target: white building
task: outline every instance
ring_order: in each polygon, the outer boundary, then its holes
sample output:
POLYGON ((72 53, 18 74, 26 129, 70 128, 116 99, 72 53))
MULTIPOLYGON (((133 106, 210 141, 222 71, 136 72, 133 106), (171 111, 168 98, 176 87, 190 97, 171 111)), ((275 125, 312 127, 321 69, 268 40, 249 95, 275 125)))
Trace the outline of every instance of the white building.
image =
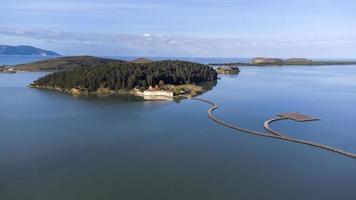
POLYGON ((172 91, 160 90, 146 90, 143 92, 144 96, 160 96, 173 97, 174 95, 172 91))

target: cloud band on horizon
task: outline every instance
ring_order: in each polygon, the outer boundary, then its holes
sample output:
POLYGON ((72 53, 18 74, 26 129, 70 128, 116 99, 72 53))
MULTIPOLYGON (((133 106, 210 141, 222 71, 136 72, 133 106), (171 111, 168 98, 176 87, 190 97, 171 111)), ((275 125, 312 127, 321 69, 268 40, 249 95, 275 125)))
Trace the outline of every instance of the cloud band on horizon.
MULTIPOLYGON (((0 42, 15 45, 24 44, 20 42, 31 41, 31 45, 34 45, 53 49, 68 55, 86 54, 101 55, 123 55, 134 56, 138 55, 147 56, 186 56, 209 57, 249 57, 260 56, 281 57, 277 52, 281 49, 285 49, 287 54, 282 57, 313 57, 313 52, 318 49, 341 46, 339 48, 347 46, 354 50, 356 46, 356 38, 352 35, 341 37, 297 38, 280 37, 278 38, 224 38, 177 36, 169 36, 161 34, 155 34, 143 33, 142 35, 126 34, 98 33, 85 33, 54 31, 35 29, 21 29, 5 27, 0 27, 0 33, 1 37, 0 42)), ((335 53, 335 57, 341 56, 335 53)), ((349 56, 344 55, 344 58, 349 56)))

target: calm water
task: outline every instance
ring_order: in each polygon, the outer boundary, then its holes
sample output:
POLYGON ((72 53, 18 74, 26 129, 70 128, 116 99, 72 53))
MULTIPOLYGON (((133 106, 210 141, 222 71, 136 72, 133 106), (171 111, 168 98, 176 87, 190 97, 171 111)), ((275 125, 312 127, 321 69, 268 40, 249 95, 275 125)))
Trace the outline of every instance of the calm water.
MULTIPOLYGON (((251 60, 248 58, 210 58, 190 57, 146 57, 153 60, 157 60, 174 59, 184 60, 201 63, 205 64, 214 63, 221 63, 242 62, 248 62, 251 60)), ((0 64, 10 65, 14 65, 33 62, 52 58, 56 58, 56 56, 32 56, 14 55, 8 56, 10 55, 0 55, 0 64)), ((130 56, 107 56, 107 58, 111 58, 129 61, 136 59, 138 57, 130 56)))
MULTIPOLYGON (((356 160, 311 147, 247 135, 218 125, 207 118, 208 105, 192 100, 184 100, 179 103, 171 102, 144 102, 132 97, 86 97, 76 98, 60 93, 27 88, 26 85, 44 74, 40 73, 0 74, 0 200, 57 200, 176 199, 249 199, 298 200, 303 199, 324 200, 333 199, 352 200, 356 199, 356 160)), ((252 129, 261 130, 264 121, 279 112, 296 111, 321 117, 321 121, 308 123, 280 122, 272 126, 276 129, 294 136, 336 146, 356 153, 356 66, 328 66, 321 67, 259 68, 243 68, 239 76, 225 76, 220 79, 217 86, 202 96, 221 105, 216 115, 227 121, 252 129)))
POLYGON ((15 65, 20 64, 33 62, 37 61, 44 60, 52 58, 54 58, 57 56, 33 56, 25 55, 27 56, 19 55, 0 55, 0 64, 9 65, 15 65))

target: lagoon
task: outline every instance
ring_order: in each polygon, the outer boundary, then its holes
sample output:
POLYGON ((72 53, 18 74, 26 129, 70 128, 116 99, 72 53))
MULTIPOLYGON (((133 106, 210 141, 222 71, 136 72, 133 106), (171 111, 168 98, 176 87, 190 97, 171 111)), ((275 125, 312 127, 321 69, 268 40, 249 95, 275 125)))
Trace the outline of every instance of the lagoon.
MULTIPOLYGON (((354 200, 356 196, 356 160, 311 147, 265 138, 256 137, 225 128, 209 120, 207 116, 208 105, 192 100, 185 100, 178 102, 147 102, 135 97, 123 96, 101 97, 74 97, 57 92, 32 89, 25 86, 45 73, 32 73, 0 74, 0 200, 33 199, 40 200, 73 199, 77 200, 106 199, 282 199, 346 199, 354 200)), ((263 68, 251 67, 242 67, 240 75, 230 76, 222 76, 215 88, 201 96, 221 105, 215 114, 224 120, 250 129, 263 131, 263 122, 278 113, 296 111, 320 117, 320 121, 304 123, 285 121, 273 124, 273 128, 296 137, 334 146, 352 152, 356 151, 356 66, 333 66, 311 67, 267 67, 263 68)))

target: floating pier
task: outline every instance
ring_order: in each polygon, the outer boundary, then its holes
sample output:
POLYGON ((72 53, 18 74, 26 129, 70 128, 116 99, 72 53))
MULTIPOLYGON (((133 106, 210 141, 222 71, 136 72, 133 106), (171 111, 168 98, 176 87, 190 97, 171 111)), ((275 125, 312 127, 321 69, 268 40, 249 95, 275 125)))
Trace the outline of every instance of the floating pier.
POLYGON ((292 113, 282 113, 277 115, 282 118, 289 119, 299 122, 303 122, 314 121, 320 120, 320 119, 315 117, 309 116, 295 112, 290 112, 292 113))
MULTIPOLYGON (((191 99, 197 100, 203 102, 210 104, 212 107, 208 109, 208 117, 214 121, 222 125, 235 130, 247 133, 254 135, 266 137, 273 138, 286 141, 302 144, 315 147, 333 152, 345 156, 356 159, 356 154, 349 152, 333 147, 326 145, 313 142, 290 137, 286 135, 273 130, 270 126, 271 123, 278 121, 290 119, 291 120, 302 122, 313 121, 320 119, 316 118, 297 113, 288 113, 278 114, 279 117, 268 120, 264 123, 264 127, 269 133, 258 132, 260 131, 255 131, 244 128, 239 127, 239 126, 227 123, 213 115, 213 111, 217 109, 220 106, 208 100, 206 100, 201 98, 191 97, 191 99)), ((186 98, 190 98, 190 97, 182 96, 186 98)))

